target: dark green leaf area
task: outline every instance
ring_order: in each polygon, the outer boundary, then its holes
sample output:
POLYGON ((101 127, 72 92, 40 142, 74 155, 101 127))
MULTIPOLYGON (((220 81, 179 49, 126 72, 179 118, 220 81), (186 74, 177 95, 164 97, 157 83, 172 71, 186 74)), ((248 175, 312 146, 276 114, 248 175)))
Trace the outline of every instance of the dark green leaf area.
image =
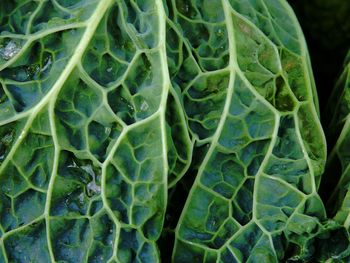
POLYGON ((159 106, 159 102, 162 86, 161 87, 162 79, 154 78, 160 75, 160 68, 156 66, 160 63, 159 53, 151 53, 147 54, 143 53, 136 57, 135 57, 130 67, 130 71, 128 75, 122 83, 109 91, 108 96, 108 101, 110 106, 114 113, 128 125, 148 117, 156 112, 159 106))
MULTIPOLYGON (((245 84, 238 76, 235 82, 231 105, 216 146, 212 148, 210 158, 204 161, 205 166, 200 168, 199 180, 195 184, 189 197, 191 201, 186 208, 184 216, 181 220, 182 224, 179 230, 179 239, 222 250, 228 245, 232 237, 238 235, 240 227, 251 222, 254 199, 253 194, 255 177, 259 172, 262 162, 271 142, 273 130, 274 114, 269 108, 257 100, 254 94, 247 89, 245 84)), ((173 255, 177 258, 177 252, 173 255)), ((226 257, 230 256, 226 252, 226 257)))
POLYGON ((0 138, 1 136, 0 143, 0 162, 2 163, 10 151, 12 146, 15 142, 17 136, 19 136, 18 132, 19 133, 24 124, 23 122, 14 122, 9 125, 0 127, 0 138))
POLYGON ((105 212, 101 211, 100 213, 91 218, 69 219, 59 218, 51 220, 52 241, 52 245, 54 248, 54 255, 57 260, 69 261, 73 258, 78 258, 82 259, 87 258, 91 262, 104 262, 111 258, 113 253, 112 248, 115 239, 116 229, 114 224, 110 217, 105 212))
POLYGON ((122 229, 121 231, 117 255, 118 259, 122 262, 157 262, 158 252, 153 242, 149 242, 139 233, 134 229, 122 229))
POLYGON ((212 136, 215 131, 222 113, 225 100, 227 95, 226 91, 228 87, 229 77, 228 71, 214 74, 200 76, 188 88, 184 95, 184 107, 189 120, 189 125, 192 132, 201 139, 204 139, 212 136))
POLYGON ((191 164, 192 152, 193 144, 190 137, 189 132, 186 128, 186 120, 183 111, 179 110, 181 107, 180 102, 174 90, 171 94, 170 92, 167 102, 167 109, 166 113, 167 129, 168 165, 169 163, 169 181, 171 187, 175 183, 182 177, 189 167, 190 162, 191 164))
MULTIPOLYGON (((57 125, 57 132, 63 139, 59 141, 63 148, 75 151, 84 151, 86 156, 91 154, 96 158, 101 161, 105 159, 109 152, 113 143, 117 140, 123 129, 121 120, 116 119, 113 113, 110 109, 103 104, 101 90, 89 85, 77 76, 73 77, 63 88, 56 103, 57 125)), ((76 76, 80 73, 75 72, 76 76)))
POLYGON ((52 195, 51 208, 50 214, 57 216, 68 216, 87 215, 89 207, 91 207, 93 202, 98 199, 101 191, 101 168, 94 166, 92 162, 88 160, 81 160, 77 158, 71 152, 62 151, 60 155, 60 162, 58 170, 58 174, 54 182, 52 195))
POLYGON ((60 0, 54 3, 50 1, 47 1, 39 5, 39 3, 31 1, 24 1, 20 0, 13 2, 4 2, 0 4, 0 15, 2 18, 0 25, 0 31, 9 32, 15 34, 23 34, 36 33, 39 31, 48 30, 76 22, 84 21, 89 18, 96 7, 96 0, 90 0, 85 1, 79 0, 60 0))
MULTIPOLYGON (((10 234, 4 241, 4 245, 3 245, 7 252, 7 256, 9 261, 14 262, 50 262, 50 255, 48 250, 47 239, 47 235, 45 221, 43 220, 30 225, 26 228, 16 231, 10 234)), ((2 256, 0 256, 0 260, 3 260, 2 256)))
POLYGON ((30 130, 26 133, 22 131, 23 125, 20 123, 12 126, 11 136, 15 134, 23 140, 21 145, 14 145, 16 151, 6 152, 11 156, 11 160, 8 159, 8 154, 6 160, 1 167, 1 173, 0 177, 2 181, 0 192, 3 201, 0 206, 0 212, 1 216, 0 221, 1 226, 4 231, 8 231, 38 219, 44 213, 48 185, 50 180, 53 162, 54 151, 53 144, 50 132, 48 128, 47 116, 44 112, 39 114, 33 122, 30 130))
POLYGON ((228 66, 229 55, 227 51, 228 46, 227 31, 224 22, 224 11, 221 3, 201 1, 199 2, 186 1, 177 1, 173 6, 168 5, 169 10, 174 16, 172 20, 174 21, 176 26, 182 29, 183 35, 182 37, 188 50, 196 61, 195 62, 202 71, 212 71, 224 68, 228 66), (210 11, 211 7, 215 11, 215 16, 210 11))
POLYGON ((25 34, 27 25, 28 24, 32 13, 37 8, 39 3, 30 1, 31 2, 25 1, 12 1, 7 3, 5 2, 1 2, 0 7, 0 17, 1 15, 0 31, 7 31, 13 33, 20 33, 25 34), (22 3, 21 5, 17 6, 18 2, 22 3))
POLYGON ((99 26, 92 42, 88 49, 85 53, 83 59, 82 64, 87 73, 100 85, 104 87, 112 87, 124 77, 125 72, 130 65, 135 54, 136 50, 135 46, 129 35, 125 32, 126 28, 120 16, 120 13, 117 7, 113 7, 108 15, 99 26))
POLYGON ((51 90, 62 72, 62 68, 66 66, 73 52, 71 47, 78 44, 78 40, 82 34, 82 30, 77 29, 75 30, 69 30, 47 35, 40 39, 33 38, 27 41, 12 38, 0 39, 0 66, 2 63, 1 59, 7 54, 9 60, 16 56, 24 45, 30 45, 23 52, 23 54, 12 64, 0 72, 0 78, 2 85, 2 89, 4 93, 0 103, 2 105, 4 113, 0 115, 0 120, 4 120, 15 115, 17 113, 29 111, 44 98, 47 93, 51 90))
MULTIPOLYGON (((291 78, 291 83, 289 83, 289 72, 295 66, 292 64, 288 65, 289 68, 281 68, 280 60, 281 60, 279 52, 274 43, 257 28, 243 19, 238 15, 233 16, 234 27, 238 29, 235 32, 236 43, 237 49, 242 51, 237 54, 237 61, 242 71, 248 80, 260 94, 281 112, 294 111, 297 101, 297 99, 300 95, 293 84, 293 78, 291 78)), ((293 54, 294 59, 297 61, 299 57, 293 54)), ((286 49, 282 49, 284 53, 289 53, 286 49)))
MULTIPOLYGON (((299 33, 292 12, 286 5, 285 1, 269 1, 271 0, 260 1, 242 0, 244 1, 233 0, 229 0, 233 10, 235 20, 237 17, 242 18, 254 27, 254 30, 259 29, 264 35, 268 37, 275 46, 280 46, 291 51, 296 54, 301 54, 301 42, 298 35, 299 33)), ((250 30, 246 30, 248 34, 250 30)), ((260 35, 259 33, 254 35, 260 35)))

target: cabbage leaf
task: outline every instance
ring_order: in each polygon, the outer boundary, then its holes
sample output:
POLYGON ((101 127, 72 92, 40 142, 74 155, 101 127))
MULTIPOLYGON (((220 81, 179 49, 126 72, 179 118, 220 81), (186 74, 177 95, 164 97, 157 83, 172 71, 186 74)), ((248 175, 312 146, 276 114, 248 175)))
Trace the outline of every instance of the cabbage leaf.
POLYGON ((173 262, 276 262, 290 258, 296 260, 309 258, 314 252, 309 242, 324 230, 322 223, 326 218, 325 210, 317 191, 326 158, 324 137, 317 115, 317 101, 305 43, 298 24, 291 10, 284 1, 244 1, 225 0, 202 3, 174 1, 168 13, 171 32, 178 32, 177 50, 170 49, 177 57, 168 66, 175 65, 172 80, 182 91, 185 110, 191 132, 196 139, 197 146, 208 145, 207 149, 176 229, 173 262), (209 15, 215 10, 215 16, 209 15))
POLYGON ((114 263, 171 261, 178 262, 273 262, 314 260, 319 241, 330 237, 329 230, 338 230, 340 225, 327 218, 318 190, 326 160, 326 145, 318 114, 318 101, 305 40, 293 11, 284 0, 125 0, 17 0, 0 2, 0 262, 107 262, 114 263), (172 243, 161 244, 168 250, 160 250, 157 243, 164 230, 166 210, 178 205, 168 194, 177 195, 179 180, 184 185, 194 177, 194 181, 184 206, 176 227, 173 254, 169 254, 172 243))

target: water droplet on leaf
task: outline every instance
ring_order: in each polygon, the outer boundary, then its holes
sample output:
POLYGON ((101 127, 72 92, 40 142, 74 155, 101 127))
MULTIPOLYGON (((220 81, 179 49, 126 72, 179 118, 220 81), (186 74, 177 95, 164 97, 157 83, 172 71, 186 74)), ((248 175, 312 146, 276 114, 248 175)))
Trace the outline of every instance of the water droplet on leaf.
POLYGON ((148 103, 144 100, 141 105, 140 110, 144 112, 145 110, 146 112, 149 107, 148 103))
POLYGON ((0 54, 3 59, 7 61, 14 57, 21 49, 21 48, 17 42, 16 44, 16 42, 12 40, 8 42, 5 47, 0 47, 0 54))
POLYGON ((40 73, 40 66, 36 64, 34 64, 29 66, 28 66, 26 70, 27 75, 27 79, 34 79, 34 77, 39 71, 40 73))
POLYGON ((82 169, 90 175, 91 175, 92 179, 92 181, 87 184, 87 191, 89 196, 91 196, 95 194, 100 194, 101 192, 101 188, 100 186, 96 184, 96 176, 94 171, 93 170, 91 165, 89 164, 87 165, 81 166, 81 170, 82 169))
POLYGON ((111 128, 109 127, 105 127, 105 134, 108 135, 111 133, 111 128))
POLYGON ((72 164, 71 164, 66 167, 71 168, 77 168, 78 167, 74 160, 72 160, 72 164))
POLYGON ((84 199, 85 199, 84 193, 81 193, 78 197, 80 203, 83 204, 84 203, 84 199))
POLYGON ((46 57, 44 61, 44 65, 40 71, 43 72, 44 72, 51 66, 52 62, 51 56, 47 56, 49 57, 46 57))
POLYGON ((88 165, 81 166, 81 169, 88 173, 90 175, 94 178, 95 178, 95 174, 93 170, 91 165, 90 164, 86 164, 88 165))
POLYGON ((223 36, 223 32, 222 29, 218 29, 217 34, 218 37, 222 37, 223 36))
POLYGON ((100 194, 101 192, 101 187, 97 185, 95 181, 94 180, 90 182, 90 184, 89 182, 87 186, 88 194, 91 196, 95 194, 100 194))
POLYGON ((134 107, 130 104, 128 104, 128 108, 133 112, 134 111, 134 107))
POLYGON ((185 12, 188 12, 189 10, 189 5, 187 3, 184 7, 185 12))
POLYGON ((12 132, 9 133, 2 137, 1 142, 3 144, 7 146, 11 144, 10 143, 13 141, 13 137, 14 133, 12 132))

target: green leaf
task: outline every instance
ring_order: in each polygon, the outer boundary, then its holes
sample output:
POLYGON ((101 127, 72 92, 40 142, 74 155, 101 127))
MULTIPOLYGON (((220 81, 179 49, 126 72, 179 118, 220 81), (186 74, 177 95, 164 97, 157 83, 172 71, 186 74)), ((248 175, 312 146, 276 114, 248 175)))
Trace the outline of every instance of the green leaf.
POLYGON ((196 145, 209 144, 176 229, 176 240, 173 257, 174 262, 276 262, 290 258, 307 260, 313 253, 311 241, 324 230, 322 222, 326 219, 324 207, 317 193, 318 186, 325 162, 325 142, 317 115, 317 101, 306 48, 301 31, 292 11, 284 1, 229 1, 223 0, 210 4, 176 0, 169 9, 168 32, 177 32, 177 46, 168 49, 169 66, 174 75, 171 81, 182 90, 185 109, 191 132, 196 139, 196 145), (215 16, 208 15, 215 10, 215 16))
MULTIPOLYGON (((177 262, 244 262, 324 261, 348 257, 348 234, 341 216, 349 212, 344 204, 333 220, 327 218, 323 204, 317 192, 326 161, 325 141, 318 115, 318 101, 305 42, 294 13, 284 0, 227 0, 207 1, 173 0, 39 0, 35 0, 0 1, 0 262, 104 262, 115 263, 172 261, 177 262), (172 257, 168 254, 173 244, 169 238, 173 232, 176 238, 172 257)), ((341 95, 345 100, 334 112, 334 127, 347 127, 347 95, 341 95)), ((346 152, 346 136, 341 135, 333 156, 346 152)), ((347 190, 339 195, 337 189, 334 195, 341 204, 347 190)), ((348 157, 342 155, 342 163, 348 157)))
POLYGON ((171 86, 168 71, 165 39, 166 35, 165 10, 161 1, 126 1, 98 0, 78 1, 59 0, 55 1, 19 1, 1 5, 0 14, 0 135, 0 183, 0 262, 132 262, 159 262, 159 252, 155 244, 161 233, 167 201, 167 187, 180 179, 190 164, 192 144, 187 129, 186 122, 179 99, 171 86))

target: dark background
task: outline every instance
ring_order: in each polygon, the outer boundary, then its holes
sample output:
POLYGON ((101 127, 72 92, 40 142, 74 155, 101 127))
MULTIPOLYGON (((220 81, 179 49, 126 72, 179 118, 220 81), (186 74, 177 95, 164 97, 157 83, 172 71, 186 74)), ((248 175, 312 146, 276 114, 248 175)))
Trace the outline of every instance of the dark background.
MULTIPOLYGON (((321 120, 327 139, 327 146, 329 153, 332 149, 338 136, 330 132, 332 128, 329 123, 331 116, 330 111, 336 102, 329 99, 336 82, 343 69, 344 60, 350 47, 350 0, 288 0, 294 11, 298 19, 304 34, 307 43, 319 98, 319 102, 321 115, 321 120)), ((333 161, 323 175, 319 191, 321 197, 326 204, 329 199, 330 189, 333 189, 336 185, 342 172, 342 168, 340 163, 333 161)))
POLYGON ((335 82, 342 70, 344 60, 347 52, 350 47, 350 0, 290 0, 288 1, 294 10, 304 33, 307 43, 310 55, 320 103, 321 118, 324 125, 327 125, 326 120, 327 113, 325 110, 328 99, 334 86, 335 82))

